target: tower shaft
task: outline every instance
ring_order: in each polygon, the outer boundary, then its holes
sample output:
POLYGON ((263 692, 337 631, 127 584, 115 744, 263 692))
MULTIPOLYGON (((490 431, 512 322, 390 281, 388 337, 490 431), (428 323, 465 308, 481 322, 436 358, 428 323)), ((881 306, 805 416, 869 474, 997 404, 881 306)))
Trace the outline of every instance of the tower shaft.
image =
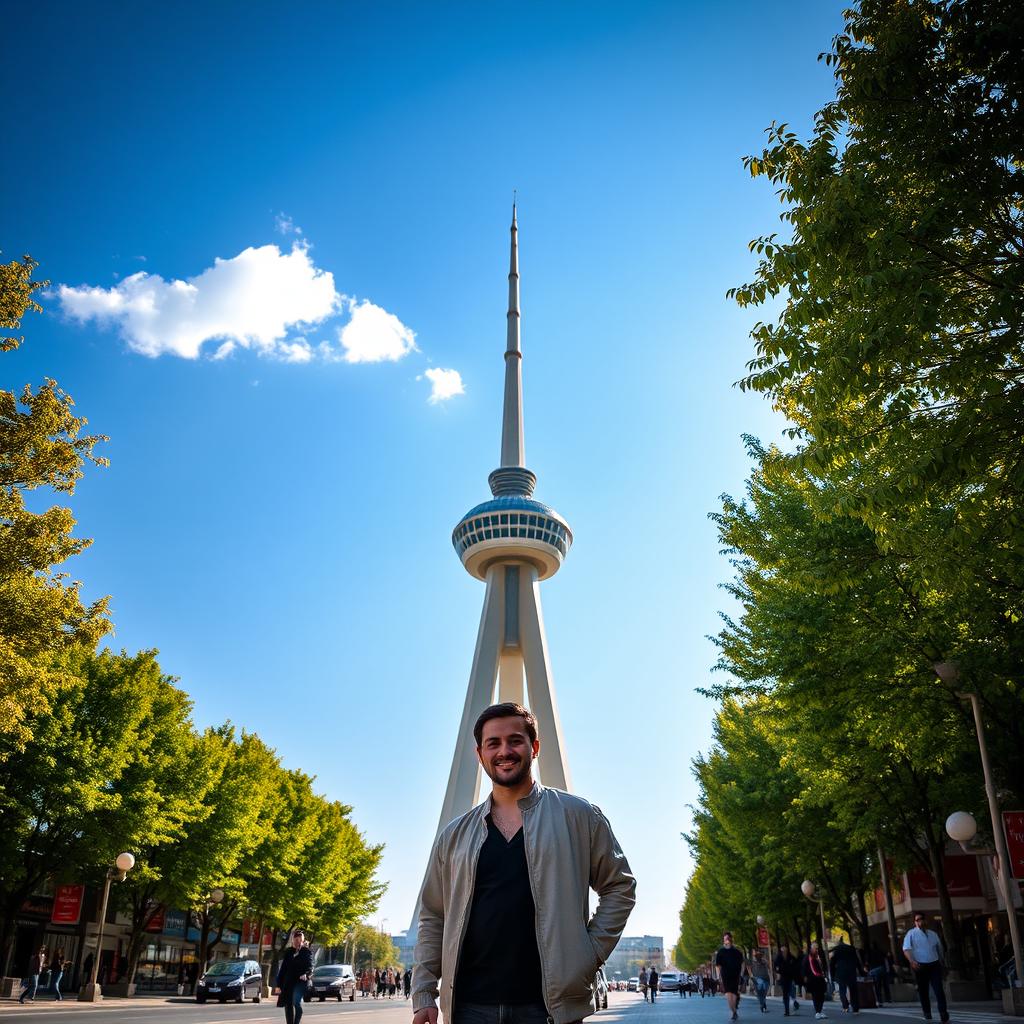
POLYGON ((500 467, 525 467, 525 446, 523 417, 519 293, 518 248, 516 214, 514 205, 511 229, 510 267, 508 278, 509 289, 507 320, 507 341, 505 355, 505 373, 500 467))

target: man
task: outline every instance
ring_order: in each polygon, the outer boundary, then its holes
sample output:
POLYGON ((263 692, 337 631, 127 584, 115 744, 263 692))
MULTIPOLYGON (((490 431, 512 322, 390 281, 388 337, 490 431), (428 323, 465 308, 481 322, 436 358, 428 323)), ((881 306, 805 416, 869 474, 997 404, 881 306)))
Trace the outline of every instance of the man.
POLYGON ((275 983, 274 993, 278 995, 277 1006, 285 1008, 286 1024, 299 1024, 303 1013, 302 1003, 313 968, 312 954, 306 941, 303 929, 295 929, 291 936, 291 944, 285 952, 280 965, 275 983))
POLYGON ((941 939, 936 932, 928 928, 926 915, 921 911, 914 914, 914 927, 906 933, 903 945, 903 951, 914 973, 923 1014, 925 1020, 932 1020, 929 987, 934 991, 941 1021, 945 1024, 949 1019, 946 999, 943 987, 943 962, 944 953, 941 939))
POLYGON ((832 976, 838 987, 843 1013, 851 1012, 858 1014, 860 1008, 859 1004, 858 977, 861 972, 860 959, 855 949, 840 936, 837 944, 832 953, 830 960, 832 976))
POLYGON ((724 932, 723 937, 723 945, 718 951, 715 958, 715 964, 718 968, 720 987, 726 994, 732 1022, 738 1019, 737 1009, 739 1002, 739 991, 740 979, 745 963, 743 954, 733 946, 731 932, 724 932))
POLYGON ((24 1004, 26 1000, 35 1001, 40 976, 46 966, 46 947, 42 948, 30 958, 29 975, 26 980, 24 989, 19 998, 19 1003, 24 1004))
POLYGON ((730 1011, 730 1018, 733 1022, 738 1019, 739 990, 741 977, 745 964, 745 959, 742 953, 733 945, 731 933, 726 931, 723 935, 723 944, 716 954, 715 963, 718 969, 718 979, 721 990, 726 993, 728 1006, 730 1011))
POLYGON ((650 992, 650 1002, 654 1004, 658 990, 659 974, 653 964, 648 971, 648 985, 650 992))
POLYGON ((596 1011, 594 989, 595 973, 617 944, 635 900, 635 879, 605 817, 598 808, 578 797, 534 783, 531 769, 540 749, 535 717, 518 703, 503 703, 486 708, 473 727, 477 756, 492 785, 491 797, 445 827, 434 843, 423 885, 412 984, 413 1024, 438 1024, 438 996, 446 1024, 571 1024, 596 1011), (598 892, 598 908, 588 922, 590 888, 598 892))

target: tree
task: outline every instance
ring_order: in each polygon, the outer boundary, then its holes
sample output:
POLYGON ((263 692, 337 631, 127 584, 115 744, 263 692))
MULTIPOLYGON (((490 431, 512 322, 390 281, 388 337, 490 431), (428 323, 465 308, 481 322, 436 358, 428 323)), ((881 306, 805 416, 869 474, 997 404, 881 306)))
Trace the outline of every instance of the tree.
POLYGON ((365 923, 357 923, 352 930, 353 967, 357 973, 367 969, 401 965, 399 953, 390 936, 365 923))
POLYGON ((63 682, 58 699, 27 711, 25 721, 27 741, 10 732, 0 734, 0 834, 0 914, 2 918, 0 949, 7 956, 15 920, 24 900, 46 880, 100 879, 117 854, 158 842, 179 828, 190 804, 187 794, 167 790, 160 785, 169 772, 180 771, 179 757, 188 749, 190 701, 160 670, 153 651, 133 655, 77 650, 65 653, 58 668, 63 682))
MULTIPOLYGON (((79 646, 92 649, 109 628, 106 599, 83 605, 79 585, 54 568, 87 547, 90 541, 71 536, 75 523, 69 509, 55 506, 39 514, 25 508, 25 492, 41 488, 71 495, 86 463, 107 464, 92 451, 104 437, 80 435, 87 421, 73 414, 73 400, 49 378, 36 391, 26 385, 19 396, 12 391, 0 390, 0 733, 12 734, 20 743, 30 738, 25 719, 31 709, 45 708, 62 682, 70 682, 61 672, 59 654, 79 646)), ((42 309, 31 296, 46 283, 30 280, 37 263, 29 257, 0 266, 0 329, 19 330, 24 313, 42 309)), ((12 351, 23 339, 12 334, 0 336, 0 351, 12 351)))

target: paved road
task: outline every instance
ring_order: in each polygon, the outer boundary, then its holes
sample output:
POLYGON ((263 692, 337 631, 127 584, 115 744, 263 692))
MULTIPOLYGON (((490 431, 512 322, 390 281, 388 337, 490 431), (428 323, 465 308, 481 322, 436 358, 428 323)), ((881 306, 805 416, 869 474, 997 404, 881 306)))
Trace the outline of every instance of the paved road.
MULTIPOLYGON (((8 1001, 0 1002, 0 1024, 7 1024, 15 1018, 30 1019, 30 1024, 73 1024, 67 1015, 86 1014, 86 1020, 78 1019, 78 1024, 284 1024, 284 1016, 271 999, 258 1004, 197 1004, 191 1000, 173 997, 168 999, 109 1000, 99 1004, 83 1004, 69 999, 60 1004, 48 1000, 22 1006, 8 1001)), ((662 993, 654 1005, 646 1004, 638 994, 614 992, 609 995, 609 1008, 588 1020, 587 1024, 728 1024, 727 1006, 724 997, 683 998, 673 993, 662 993)), ((307 1004, 302 1024, 409 1024, 412 1017, 408 1000, 378 1000, 357 998, 355 1002, 315 1002, 307 1004)), ((905 1024, 922 1019, 918 1007, 902 1006, 861 1012, 857 1024, 905 1024)), ((745 996, 740 1004, 740 1024, 782 1024, 782 1000, 769 1000, 770 1014, 760 1015, 755 998, 745 996)), ((1007 1024, 1008 1020, 996 1011, 952 1006, 952 1024, 1007 1024)), ((825 1004, 831 1024, 846 1024, 854 1019, 840 1013, 838 1004, 825 1004)), ((814 1020, 810 1004, 803 1004, 793 1024, 813 1024, 814 1020)))

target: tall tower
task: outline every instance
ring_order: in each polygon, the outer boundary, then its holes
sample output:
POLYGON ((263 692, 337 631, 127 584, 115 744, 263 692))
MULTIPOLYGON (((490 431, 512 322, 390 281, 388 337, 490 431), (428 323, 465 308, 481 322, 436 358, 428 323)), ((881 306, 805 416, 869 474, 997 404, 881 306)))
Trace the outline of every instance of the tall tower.
POLYGON ((567 522, 556 512, 532 497, 537 477, 525 466, 522 391, 522 356, 520 338, 519 284, 516 208, 513 203, 501 450, 500 466, 487 477, 493 498, 471 509, 455 527, 451 539, 466 571, 487 584, 465 704, 438 830, 478 802, 481 774, 471 729, 480 713, 493 702, 516 701, 529 707, 536 716, 541 739, 539 774, 545 785, 567 790, 571 787, 551 673, 547 640, 541 610, 539 583, 559 571, 573 538, 567 522))

